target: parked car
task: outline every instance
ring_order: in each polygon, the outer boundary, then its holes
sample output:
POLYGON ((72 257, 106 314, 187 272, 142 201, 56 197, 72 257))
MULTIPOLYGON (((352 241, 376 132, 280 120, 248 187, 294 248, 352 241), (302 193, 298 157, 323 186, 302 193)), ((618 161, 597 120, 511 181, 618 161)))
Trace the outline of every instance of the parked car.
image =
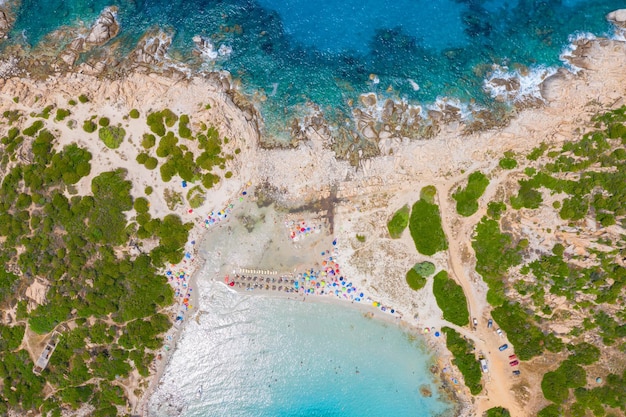
POLYGON ((478 323, 477 319, 475 318, 473 318, 473 323, 474 327, 477 327, 478 323))
POLYGON ((486 360, 481 358, 480 361, 481 368, 482 372, 487 373, 488 371, 487 361, 486 360))
POLYGON ((503 351, 507 349, 508 348, 508 344, 504 344, 500 346, 499 349, 501 351, 503 351))
POLYGON ((518 376, 522 373, 521 372, 520 370, 516 370, 512 371, 513 374, 517 376, 518 376))
POLYGON ((493 322, 492 318, 491 320, 490 318, 488 321, 488 328, 492 328, 493 322))
POLYGON ((518 360, 514 360, 510 362, 510 366, 515 366, 519 365, 519 361, 518 360))
POLYGON ((503 334, 503 333, 501 329, 499 327, 498 329, 497 327, 496 332, 501 338, 503 334))
POLYGON ((509 360, 513 360, 517 359, 517 356, 514 354, 513 354, 509 356, 509 360))

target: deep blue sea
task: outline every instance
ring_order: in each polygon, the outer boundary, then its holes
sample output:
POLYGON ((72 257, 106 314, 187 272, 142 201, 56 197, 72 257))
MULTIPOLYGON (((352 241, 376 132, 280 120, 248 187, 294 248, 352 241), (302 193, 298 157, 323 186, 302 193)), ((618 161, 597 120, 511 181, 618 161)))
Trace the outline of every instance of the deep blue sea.
POLYGON ((130 49, 146 29, 158 26, 174 34, 170 56, 186 61, 194 46, 192 39, 195 34, 211 39, 217 49, 222 45, 232 49, 232 53, 206 62, 206 69, 226 69, 242 82, 243 90, 252 97, 255 92, 265 92, 266 100, 257 102, 266 122, 266 134, 281 136, 290 117, 301 112, 304 104, 310 101, 318 104, 330 120, 344 120, 360 93, 373 91, 381 96, 428 104, 440 96, 455 97, 466 102, 473 98, 478 104, 489 105, 491 99, 483 90, 483 82, 493 63, 511 68, 560 65, 559 56, 572 36, 589 33, 601 35, 613 32, 604 18, 608 12, 625 6, 623 0, 520 0, 516 1, 482 0, 224 0, 23 0, 11 38, 34 46, 47 33, 63 25, 71 25, 81 21, 90 24, 105 6, 118 5, 122 30, 119 38, 130 49), (373 83, 370 74, 375 74, 379 83, 373 83))

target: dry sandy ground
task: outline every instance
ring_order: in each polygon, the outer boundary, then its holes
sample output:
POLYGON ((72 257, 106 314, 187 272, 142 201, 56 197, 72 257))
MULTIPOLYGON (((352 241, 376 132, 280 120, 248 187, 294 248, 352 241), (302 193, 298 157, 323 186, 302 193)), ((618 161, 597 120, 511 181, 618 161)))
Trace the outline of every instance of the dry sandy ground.
MULTIPOLYGON (((403 320, 414 328, 446 326, 432 295, 432 281, 420 292, 411 292, 404 280, 405 273, 414 263, 427 259, 417 253, 407 232, 400 240, 388 239, 385 224, 392 213, 404 204, 411 204, 419 198, 419 190, 426 185, 436 185, 445 230, 449 240, 450 250, 428 258, 447 272, 464 287, 472 317, 479 318, 478 330, 457 329, 475 342, 478 349, 486 355, 490 368, 485 395, 477 398, 474 408, 468 414, 479 415, 488 408, 499 405, 507 407, 515 417, 533 414, 538 405, 521 402, 514 392, 517 381, 512 379, 506 358, 496 347, 503 342, 485 325, 490 310, 485 298, 486 287, 473 270, 473 255, 470 244, 473 227, 484 212, 484 208, 470 218, 459 218, 449 196, 471 171, 489 172, 491 183, 482 203, 494 196, 509 176, 496 166, 504 151, 525 153, 542 142, 557 143, 573 137, 580 124, 601 109, 622 105, 626 86, 626 47, 621 41, 596 42, 585 58, 588 69, 577 74, 559 74, 544 84, 544 95, 549 101, 544 108, 524 110, 507 128, 464 136, 459 134, 461 126, 451 126, 435 138, 427 141, 394 140, 394 155, 363 161, 358 171, 336 158, 314 131, 307 132, 309 139, 293 150, 264 150, 258 148, 258 136, 254 120, 250 121, 214 83, 198 78, 189 81, 173 80, 151 75, 133 75, 118 81, 102 81, 80 74, 57 77, 41 83, 15 79, 0 80, 0 95, 4 108, 29 112, 51 103, 67 109, 67 101, 85 92, 90 96, 90 103, 73 107, 70 119, 76 120, 78 127, 72 130, 65 122, 56 124, 60 145, 75 142, 89 149, 94 156, 91 175, 78 183, 79 192, 88 192, 92 177, 114 166, 126 167, 134 184, 133 195, 144 196, 145 185, 152 185, 156 191, 149 197, 152 216, 170 213, 162 197, 164 188, 179 188, 179 184, 161 182, 159 174, 137 166, 135 160, 146 125, 124 117, 134 107, 142 113, 167 107, 178 113, 188 113, 193 123, 208 122, 218 126, 222 135, 234 139, 229 146, 241 148, 242 152, 228 167, 236 175, 209 192, 204 206, 190 214, 184 206, 174 210, 186 221, 200 222, 208 211, 222 208, 238 196, 248 182, 254 185, 267 183, 280 191, 282 203, 294 205, 324 196, 334 187, 338 190, 333 236, 338 238, 339 260, 344 274, 378 300, 403 312, 403 320), (108 150, 94 135, 88 136, 81 130, 82 121, 94 114, 110 117, 112 124, 121 123, 127 131, 127 141, 117 150, 108 150), (357 233, 366 236, 365 243, 356 239, 357 233), (203 109, 206 103, 212 104, 210 112, 203 109), (19 103, 13 103, 13 97, 19 97, 19 103)), ((221 264, 226 268, 247 257, 247 251, 264 254, 267 248, 252 247, 226 256, 221 264)), ((269 250, 279 253, 293 245, 287 238, 269 250)), ((192 239, 199 239, 205 229, 197 227, 192 233, 192 239)), ((303 255, 296 262, 303 264, 316 261, 303 255)), ((537 391, 537 384, 525 383, 530 391, 537 391)), ((274 255, 263 258, 268 266, 274 255)))

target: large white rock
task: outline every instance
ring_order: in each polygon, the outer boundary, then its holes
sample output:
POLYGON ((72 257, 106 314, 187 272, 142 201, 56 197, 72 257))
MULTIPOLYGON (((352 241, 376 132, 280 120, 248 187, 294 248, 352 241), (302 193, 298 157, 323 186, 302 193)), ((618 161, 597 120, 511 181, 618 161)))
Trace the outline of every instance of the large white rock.
POLYGON ((619 9, 609 13, 606 18, 610 21, 621 27, 626 28, 626 9, 619 9))
POLYGON ((95 23, 86 39, 86 43, 91 44, 101 45, 117 35, 119 31, 119 25, 116 19, 116 13, 117 9, 115 7, 105 8, 95 23))

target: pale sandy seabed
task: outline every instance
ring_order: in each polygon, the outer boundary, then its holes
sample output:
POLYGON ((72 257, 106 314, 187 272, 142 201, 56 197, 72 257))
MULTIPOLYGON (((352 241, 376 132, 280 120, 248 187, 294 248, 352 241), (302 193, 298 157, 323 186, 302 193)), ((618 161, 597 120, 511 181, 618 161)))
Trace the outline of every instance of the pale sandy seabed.
MULTIPOLYGON (((238 108, 215 78, 172 79, 158 75, 135 73, 113 81, 75 73, 53 76, 45 81, 11 78, 0 79, 0 97, 3 109, 19 109, 27 113, 53 103, 61 107, 81 93, 89 92, 91 102, 72 110, 79 127, 73 129, 62 123, 58 125, 58 146, 76 142, 94 154, 91 175, 77 183, 79 193, 88 192, 92 177, 117 165, 126 168, 133 183, 133 195, 143 195, 144 186, 152 185, 156 191, 149 197, 151 214, 155 216, 169 213, 161 191, 176 186, 161 182, 158 172, 137 168, 135 158, 140 151, 140 139, 146 128, 143 121, 126 120, 127 139, 118 150, 108 150, 99 140, 89 140, 79 126, 93 114, 109 117, 113 123, 121 122, 133 107, 143 114, 168 107, 178 114, 189 114, 193 124, 205 123, 217 126, 222 136, 231 138, 231 147, 242 151, 227 167, 234 175, 211 190, 204 205, 190 213, 187 207, 177 207, 175 211, 186 221, 196 222, 189 238, 198 242, 214 233, 202 227, 206 213, 240 203, 241 191, 277 190, 272 196, 283 206, 294 207, 336 194, 334 204, 333 234, 328 233, 328 223, 318 237, 295 243, 286 237, 285 214, 273 213, 277 225, 265 229, 263 239, 273 236, 273 247, 233 247, 233 252, 206 253, 201 256, 217 257, 207 272, 198 253, 193 263, 182 267, 211 274, 220 281, 235 268, 278 269, 271 261, 283 255, 285 271, 318 262, 318 252, 336 238, 342 273, 371 297, 402 312, 402 324, 413 330, 451 325, 444 321, 432 295, 432 280, 419 292, 412 292, 405 283, 405 272, 417 262, 428 259, 447 272, 462 285, 468 300, 470 314, 484 324, 476 331, 453 327, 472 340, 491 363, 484 394, 472 400, 463 389, 457 393, 467 406, 463 415, 481 415, 485 409, 504 405, 514 417, 532 415, 543 405, 538 379, 533 379, 532 369, 521 368, 530 391, 523 401, 515 395, 514 384, 506 358, 495 354, 501 340, 484 325, 491 309, 486 300, 486 286, 474 270, 475 261, 470 243, 474 225, 485 214, 485 205, 524 166, 512 171, 504 171, 497 165, 505 150, 523 155, 542 142, 554 144, 578 137, 577 130, 595 113, 623 105, 626 91, 626 44, 620 41, 598 40, 589 43, 582 60, 585 69, 575 74, 561 71, 544 82, 542 89, 545 105, 524 110, 505 128, 464 135, 462 121, 446 125, 435 138, 421 141, 393 138, 380 144, 386 155, 361 161, 357 169, 335 158, 326 140, 310 129, 294 149, 261 149, 256 119, 238 108), (429 258, 418 255, 408 232, 398 240, 388 238, 386 222, 394 211, 419 199, 419 192, 426 184, 437 187, 438 202, 450 248, 429 258), (450 195, 470 173, 477 170, 488 173, 491 182, 481 200, 481 209, 469 218, 458 217, 450 195), (300 250, 315 242, 320 245, 310 250, 300 250), (356 234, 367 236, 364 243, 356 239, 356 234)), ((166 368, 171 349, 157 365, 149 387, 137 377, 129 381, 127 392, 132 394, 136 385, 144 388, 143 397, 133 397, 133 413, 144 414, 147 401, 166 368)), ((441 365, 449 364, 450 358, 441 339, 427 338, 439 356, 441 365)), ((320 223, 313 212, 293 216, 320 223)), ((398 321, 376 309, 380 317, 398 321)), ((185 320, 194 320, 193 309, 185 320)), ((175 328, 170 334, 176 340, 177 332, 175 328)))

